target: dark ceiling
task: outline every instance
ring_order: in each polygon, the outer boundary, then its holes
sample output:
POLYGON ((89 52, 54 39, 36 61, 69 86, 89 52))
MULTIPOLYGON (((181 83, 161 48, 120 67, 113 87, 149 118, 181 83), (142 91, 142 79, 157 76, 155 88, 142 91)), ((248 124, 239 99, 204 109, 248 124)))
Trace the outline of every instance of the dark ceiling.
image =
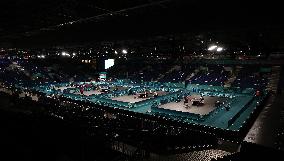
POLYGON ((272 1, 253 1, 235 0, 209 0, 110 0, 9 0, 5 1, 1 0, 0 5, 0 46, 49 46, 82 43, 93 41, 107 41, 133 38, 176 33, 193 32, 199 33, 202 32, 233 33, 237 33, 258 32, 271 32, 276 35, 283 35, 283 21, 281 11, 281 5, 272 1))

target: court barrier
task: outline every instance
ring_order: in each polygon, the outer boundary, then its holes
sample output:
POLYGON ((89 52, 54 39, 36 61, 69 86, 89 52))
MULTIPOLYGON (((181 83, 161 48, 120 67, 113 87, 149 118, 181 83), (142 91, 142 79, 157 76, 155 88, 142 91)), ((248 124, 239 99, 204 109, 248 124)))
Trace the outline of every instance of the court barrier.
POLYGON ((83 95, 79 95, 71 93, 66 93, 62 95, 68 98, 71 98, 77 100, 85 101, 88 100, 88 97, 83 95))
POLYGON ((169 102, 178 101, 181 97, 183 93, 183 91, 179 91, 165 95, 159 96, 154 99, 149 99, 135 103, 133 103, 133 107, 138 108, 140 107, 151 106, 154 104, 163 104, 169 102))
MULTIPOLYGON (((65 88, 63 92, 60 90, 54 90, 50 89, 50 87, 43 85, 36 86, 35 89, 39 90, 49 95, 50 94, 62 94, 66 97, 71 98, 78 100, 83 100, 88 101, 88 100, 97 104, 106 105, 108 105, 112 107, 135 108, 143 107, 148 106, 150 107, 153 103, 158 101, 160 104, 161 100, 167 100, 167 102, 172 101, 176 101, 177 99, 177 94, 181 92, 180 91, 176 92, 179 89, 175 88, 164 87, 156 86, 160 84, 158 83, 145 83, 145 85, 150 85, 145 89, 149 90, 156 91, 160 90, 170 92, 174 92, 167 95, 161 96, 156 97, 158 98, 152 99, 148 99, 140 102, 134 103, 123 102, 114 100, 111 100, 111 98, 125 95, 129 94, 129 90, 125 90, 115 91, 108 93, 96 95, 85 96, 73 94, 73 93, 78 92, 79 92, 79 88, 71 87, 66 89, 65 88), (153 87, 148 87, 151 86, 153 87)), ((145 88, 144 87, 140 87, 133 85, 131 89, 136 93, 143 92, 144 92, 145 88)), ((63 86, 67 87, 71 84, 69 83, 56 83, 55 82, 54 87, 59 87, 63 86)), ((78 82, 74 84, 85 84, 85 82, 78 82)), ((90 90, 93 88, 91 87, 87 87, 89 88, 85 88, 85 90, 90 90)))
POLYGON ((66 88, 68 89, 64 89, 63 92, 64 93, 72 93, 79 92, 81 91, 77 88, 66 88))
POLYGON ((167 100, 167 102, 177 101, 182 95, 182 91, 175 92, 167 95, 159 96, 157 98, 153 99, 149 99, 134 103, 123 102, 115 100, 111 100, 110 98, 117 96, 125 95, 126 93, 126 91, 122 91, 122 92, 106 94, 97 95, 93 96, 89 96, 89 98, 88 99, 95 103, 99 103, 104 105, 108 105, 112 107, 119 106, 117 107, 132 108, 138 108, 148 106, 150 107, 153 104, 158 102, 159 103, 164 101, 167 100))
POLYGON ((231 102, 231 100, 228 101, 224 103, 225 104, 218 106, 220 107, 217 107, 213 110, 207 114, 202 116, 201 119, 201 120, 205 120, 209 118, 214 116, 214 115, 218 113, 226 107, 224 106, 230 106, 231 102))
POLYGON ((154 112, 165 115, 165 114, 168 115, 180 116, 190 118, 193 120, 197 120, 201 118, 201 115, 192 113, 185 112, 172 110, 161 108, 156 107, 152 107, 151 110, 153 112, 154 112))
POLYGON ((113 91, 112 93, 112 97, 116 97, 121 96, 128 94, 129 93, 125 90, 121 90, 119 91, 113 91))
POLYGON ((187 90, 192 91, 198 92, 207 91, 211 91, 222 92, 224 91, 224 87, 220 86, 214 86, 206 85, 192 84, 188 84, 186 87, 187 90))
POLYGON ((250 114, 250 115, 246 117, 246 118, 242 123, 242 124, 239 129, 240 129, 241 133, 241 134, 245 135, 246 134, 248 129, 252 126, 253 122, 254 121, 251 121, 256 119, 258 115, 264 107, 264 105, 268 98, 269 94, 265 94, 262 98, 259 99, 258 103, 255 103, 257 104, 253 107, 253 111, 250 114))
POLYGON ((102 105, 102 106, 117 107, 127 108, 129 107, 129 103, 125 102, 117 101, 118 100, 113 100, 105 98, 92 98, 90 101, 96 104, 102 105))
POLYGON ((228 127, 232 125, 241 115, 249 106, 253 101, 254 100, 253 97, 247 97, 246 100, 240 101, 238 102, 244 102, 246 103, 242 106, 238 106, 243 108, 240 109, 242 110, 240 110, 234 115, 233 116, 233 117, 228 120, 228 127))
POLYGON ((161 91, 172 92, 176 92, 180 90, 181 89, 176 88, 166 87, 133 87, 127 91, 131 90, 133 93, 140 93, 145 92, 145 88, 146 90, 155 91, 161 91))

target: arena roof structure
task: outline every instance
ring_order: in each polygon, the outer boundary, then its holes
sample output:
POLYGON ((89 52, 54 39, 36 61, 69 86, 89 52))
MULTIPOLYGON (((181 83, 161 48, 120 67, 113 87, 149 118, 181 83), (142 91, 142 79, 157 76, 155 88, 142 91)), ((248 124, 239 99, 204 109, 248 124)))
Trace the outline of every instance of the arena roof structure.
POLYGON ((1 46, 35 46, 44 45, 70 44, 80 42, 111 40, 130 38, 143 37, 151 35, 161 35, 175 33, 180 33, 194 31, 227 32, 236 34, 253 31, 270 32, 275 30, 274 36, 284 35, 280 32, 283 25, 281 21, 280 5, 273 3, 266 4, 265 2, 249 3, 246 1, 238 1, 230 2, 222 0, 217 2, 213 1, 198 0, 126 0, 122 2, 114 0, 102 0, 89 1, 69 0, 71 1, 61 0, 54 1, 48 0, 41 0, 37 1, 27 0, 13 0, 9 1, 1 1, 0 18, 1 22, 0 29, 0 34, 1 46), (54 42, 56 34, 56 44, 54 42))

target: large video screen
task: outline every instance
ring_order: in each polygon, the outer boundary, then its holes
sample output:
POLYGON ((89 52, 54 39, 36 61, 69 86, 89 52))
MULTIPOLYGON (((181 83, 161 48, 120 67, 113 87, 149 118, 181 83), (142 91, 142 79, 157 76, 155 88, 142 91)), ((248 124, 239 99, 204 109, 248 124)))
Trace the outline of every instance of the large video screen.
POLYGON ((105 69, 107 69, 113 66, 114 64, 114 59, 108 59, 106 60, 105 61, 105 69))

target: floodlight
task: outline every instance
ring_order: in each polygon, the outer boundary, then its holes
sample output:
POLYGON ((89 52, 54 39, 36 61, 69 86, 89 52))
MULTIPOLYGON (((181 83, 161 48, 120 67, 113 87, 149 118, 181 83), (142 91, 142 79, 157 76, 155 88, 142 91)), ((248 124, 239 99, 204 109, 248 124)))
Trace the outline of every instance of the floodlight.
POLYGON ((213 45, 209 47, 208 50, 211 51, 217 48, 217 46, 215 45, 213 45))
POLYGON ((127 54, 128 53, 126 49, 123 49, 122 52, 123 54, 127 54))
POLYGON ((224 49, 222 47, 218 47, 217 50, 217 52, 220 52, 224 49))

